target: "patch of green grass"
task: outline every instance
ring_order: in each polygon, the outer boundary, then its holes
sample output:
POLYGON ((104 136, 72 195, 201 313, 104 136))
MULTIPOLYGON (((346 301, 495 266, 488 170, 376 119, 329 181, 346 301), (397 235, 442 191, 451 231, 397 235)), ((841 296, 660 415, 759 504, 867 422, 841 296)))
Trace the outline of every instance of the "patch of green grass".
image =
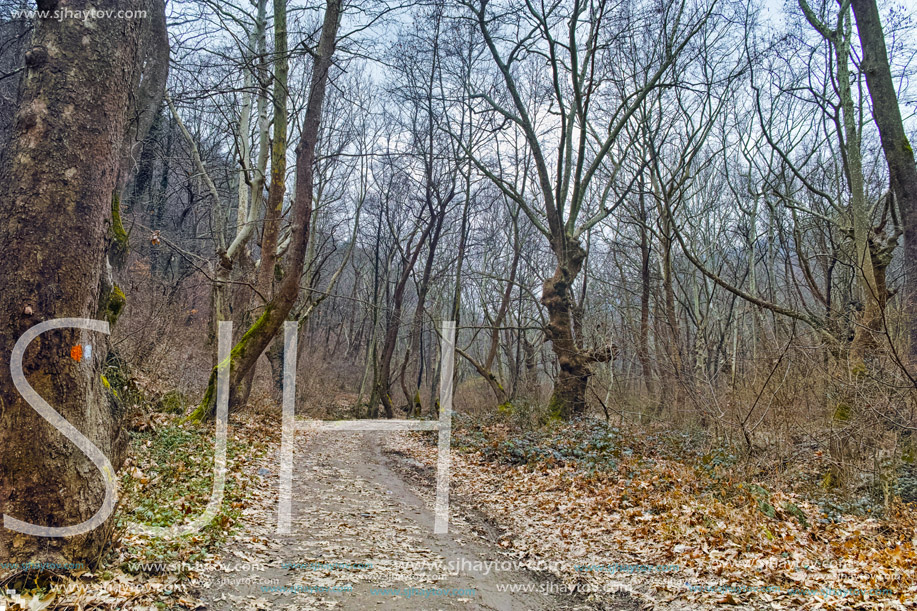
POLYGON ((189 403, 186 397, 180 391, 172 390, 164 394, 159 400, 156 407, 157 411, 168 414, 182 414, 189 403))
POLYGON ((806 515, 797 505, 787 502, 783 506, 783 510, 790 515, 797 519, 797 520, 804 528, 808 529, 810 526, 806 515))
MULTIPOLYGON (((203 426, 172 423, 153 431, 131 433, 131 451, 134 467, 125 469, 122 475, 123 501, 116 518, 117 529, 124 531, 129 521, 151 526, 165 527, 186 522, 201 514, 209 502, 212 490, 214 453, 213 430, 203 426)), ((254 443, 239 435, 227 441, 228 474, 221 508, 211 522, 198 533, 173 539, 129 536, 122 539, 122 569, 126 571, 137 570, 137 563, 195 562, 204 558, 231 533, 240 516, 245 497, 242 475, 233 465, 259 455, 265 448, 264 443, 254 443)))
POLYGON ((457 447, 480 452, 490 460, 512 465, 575 465, 590 471, 609 471, 617 468, 618 459, 633 452, 622 445, 620 431, 597 421, 585 421, 574 423, 555 422, 537 429, 528 431, 517 431, 505 436, 494 436, 492 431, 483 426, 468 422, 456 429, 455 442, 457 447))

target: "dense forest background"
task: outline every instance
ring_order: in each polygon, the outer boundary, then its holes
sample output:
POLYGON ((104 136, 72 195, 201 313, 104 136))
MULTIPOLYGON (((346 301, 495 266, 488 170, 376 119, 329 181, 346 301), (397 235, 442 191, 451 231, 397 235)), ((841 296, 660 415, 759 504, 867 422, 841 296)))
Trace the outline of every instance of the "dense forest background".
MULTIPOLYGON (((806 0, 764 4, 739 0, 533 1, 432 0, 419 3, 171 0, 164 8, 170 57, 163 101, 152 106, 144 136, 125 152, 126 165, 106 219, 106 261, 113 281, 101 310, 112 325, 106 377, 135 390, 117 397, 130 420, 155 407, 204 423, 213 418, 217 322, 234 322, 230 412, 279 404, 283 377, 282 320, 299 321, 297 411, 318 418, 437 418, 441 321, 457 321, 455 408, 462 417, 499 419, 523 430, 590 417, 647 434, 663 431, 722 447, 771 473, 784 473, 822 456, 814 486, 848 498, 917 501, 917 404, 917 195, 911 142, 917 137, 917 25, 912 4, 855 0, 806 0)), ((0 2, 0 157, 8 152, 34 24, 13 12, 33 4, 4 0, 0 2)))
MULTIPOLYGON (((760 7, 739 3, 558 3, 485 9, 483 5, 437 2, 408 6, 370 4, 346 8, 318 148, 309 243, 292 317, 300 321, 300 405, 358 415, 432 414, 438 376, 438 323, 449 318, 459 321, 458 405, 466 411, 509 410, 526 420, 591 412, 613 420, 653 421, 725 437, 753 451, 765 449, 789 458, 804 447, 831 452, 839 473, 852 462, 873 471, 906 454, 914 421, 903 242, 905 216, 893 193, 866 83, 862 47, 849 3, 822 2, 760 7)), ((276 291, 286 267, 295 142, 299 140, 321 7, 287 5, 284 32, 267 0, 246 3, 172 2, 168 7, 171 60, 167 102, 159 107, 120 204, 120 221, 131 245, 117 276, 127 302, 113 342, 119 356, 150 378, 173 385, 189 403, 199 403, 214 354, 214 321, 233 320, 238 340, 276 291)), ((881 5, 885 42, 905 127, 913 134, 915 26, 906 6, 881 5)), ((3 23, 0 141, 9 137, 18 61, 27 46, 29 23, 23 19, 3 23)), ((281 343, 275 340, 257 365, 256 387, 280 395, 281 343)), ((233 402, 243 403, 251 380, 243 380, 233 402)))

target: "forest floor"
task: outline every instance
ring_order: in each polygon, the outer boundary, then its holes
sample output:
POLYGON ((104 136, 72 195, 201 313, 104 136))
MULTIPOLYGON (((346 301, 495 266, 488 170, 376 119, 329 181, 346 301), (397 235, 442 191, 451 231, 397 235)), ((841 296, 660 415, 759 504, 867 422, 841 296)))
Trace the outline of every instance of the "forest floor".
MULTIPOLYGON (((432 482, 404 476, 405 460, 383 452, 388 434, 376 432, 327 432, 297 435, 291 535, 276 537, 276 460, 265 483, 272 492, 244 513, 242 531, 229 541, 223 553, 223 568, 202 575, 201 599, 209 610, 251 609, 462 609, 485 610, 522 609, 595 609, 577 592, 567 593, 555 577, 521 568, 504 572, 485 569, 493 563, 513 560, 498 544, 494 530, 482 513, 461 502, 453 504, 454 514, 448 535, 433 535, 432 482), (236 570, 237 563, 251 564, 254 571, 236 570)), ((626 593, 613 608, 627 610, 640 608, 626 593)))
POLYGON ((229 478, 221 511, 203 532, 171 541, 126 532, 127 519, 161 526, 184 521, 200 512, 211 494, 212 429, 178 424, 177 417, 159 413, 133 422, 133 453, 122 471, 122 503, 118 513, 118 536, 104 564, 93 573, 82 570, 39 583, 25 579, 3 581, 8 609, 344 609, 663 609, 917 609, 917 531, 913 508, 901 507, 889 518, 833 513, 791 490, 746 478, 719 449, 691 458, 648 436, 629 434, 596 422, 551 426, 529 433, 509 424, 458 419, 452 440, 451 515, 448 535, 432 534, 437 451, 435 433, 300 432, 296 434, 291 535, 277 535, 280 426, 274 413, 243 412, 230 424, 229 478))

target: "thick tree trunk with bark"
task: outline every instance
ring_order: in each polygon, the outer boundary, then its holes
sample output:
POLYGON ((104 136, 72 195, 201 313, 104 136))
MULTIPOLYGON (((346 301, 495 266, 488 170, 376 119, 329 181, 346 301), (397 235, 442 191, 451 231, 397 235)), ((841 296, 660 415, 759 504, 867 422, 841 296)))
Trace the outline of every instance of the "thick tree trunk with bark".
POLYGON ((608 360, 611 356, 611 350, 588 351, 580 347, 574 334, 573 317, 575 302, 572 285, 583 266, 587 253, 574 238, 568 237, 562 243, 555 246, 557 265, 554 275, 545 281, 541 300, 548 312, 549 319, 545 329, 546 338, 551 341, 553 350, 558 361, 559 371, 549 405, 550 414, 554 417, 565 419, 581 414, 585 411, 588 380, 591 375, 590 364, 608 360))
MULTIPOLYGON (((0 242, 8 256, 0 257, 0 276, 5 280, 0 299, 0 459, 0 507, 5 515, 40 526, 74 526, 92 517, 104 503, 104 477, 87 456, 33 409, 14 387, 9 366, 12 348, 19 337, 37 323, 65 317, 103 319, 112 294, 104 269, 104 253, 108 242, 113 196, 120 187, 123 163, 133 143, 126 134, 136 139, 149 124, 141 120, 132 131, 130 118, 145 111, 135 106, 140 98, 161 95, 161 91, 131 92, 146 57, 153 61, 163 53, 144 54, 143 43, 162 45, 163 39, 149 35, 150 21, 164 19, 162 3, 153 0, 69 2, 69 10, 148 10, 147 20, 38 20, 29 50, 12 140, 0 173, 0 242)), ((39 335, 26 352, 22 368, 35 391, 103 452, 115 468, 121 463, 127 443, 120 426, 122 414, 101 373, 109 342, 101 333, 64 329, 39 335), (84 348, 81 359, 73 346, 93 345, 91 355, 84 348)), ((0 561, 68 560, 95 563, 110 533, 110 521, 99 528, 68 538, 35 537, 0 527, 0 561)))

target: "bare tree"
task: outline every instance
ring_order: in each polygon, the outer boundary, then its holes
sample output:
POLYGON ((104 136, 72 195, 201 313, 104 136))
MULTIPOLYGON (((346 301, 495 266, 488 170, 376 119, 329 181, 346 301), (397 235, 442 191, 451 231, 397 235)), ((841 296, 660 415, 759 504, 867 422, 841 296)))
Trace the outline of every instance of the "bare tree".
POLYGON ((505 88, 498 94, 478 89, 474 94, 488 110, 522 133, 535 167, 533 180, 540 207, 531 206, 532 194, 519 192, 476 154, 474 165, 518 205, 548 241, 556 260, 555 273, 544 282, 541 300, 550 317, 545 329, 560 368, 551 402, 551 412, 562 418, 583 412, 591 364, 612 358, 609 346, 588 347, 585 338, 576 336, 574 285, 588 255, 580 242, 586 233, 614 211, 627 189, 614 191, 628 144, 620 138, 637 109, 671 71, 678 57, 709 19, 711 7, 693 11, 683 2, 669 6, 617 5, 603 1, 580 0, 537 6, 531 3, 515 4, 488 12, 489 2, 466 3, 483 37, 505 88), (524 69, 532 69, 534 57, 547 62, 546 88, 534 83, 523 89, 524 69), (627 66, 623 74, 615 74, 612 65, 627 66), (652 38, 639 33, 653 31, 652 38))
POLYGON ((871 99, 873 118, 878 128, 889 171, 892 193, 901 216, 904 238, 905 280, 905 312, 909 325, 909 353, 912 367, 917 361, 917 170, 913 150, 906 136, 891 71, 879 14, 875 0, 852 0, 851 4, 856 20, 863 56, 861 64, 871 99))
MULTIPOLYGON (((309 95, 302 124, 301 138, 296 150, 296 184, 291 213, 290 248, 283 278, 273 298, 265 304, 263 312, 231 350, 230 389, 237 388, 275 336, 292 309, 299 295, 300 283, 308 242, 313 201, 313 166, 325 97, 336 44, 342 4, 340 0, 328 0, 319 41, 315 50, 309 95)), ((194 421, 209 418, 214 414, 217 370, 215 366, 210 377, 207 390, 200 404, 188 417, 194 421)))

